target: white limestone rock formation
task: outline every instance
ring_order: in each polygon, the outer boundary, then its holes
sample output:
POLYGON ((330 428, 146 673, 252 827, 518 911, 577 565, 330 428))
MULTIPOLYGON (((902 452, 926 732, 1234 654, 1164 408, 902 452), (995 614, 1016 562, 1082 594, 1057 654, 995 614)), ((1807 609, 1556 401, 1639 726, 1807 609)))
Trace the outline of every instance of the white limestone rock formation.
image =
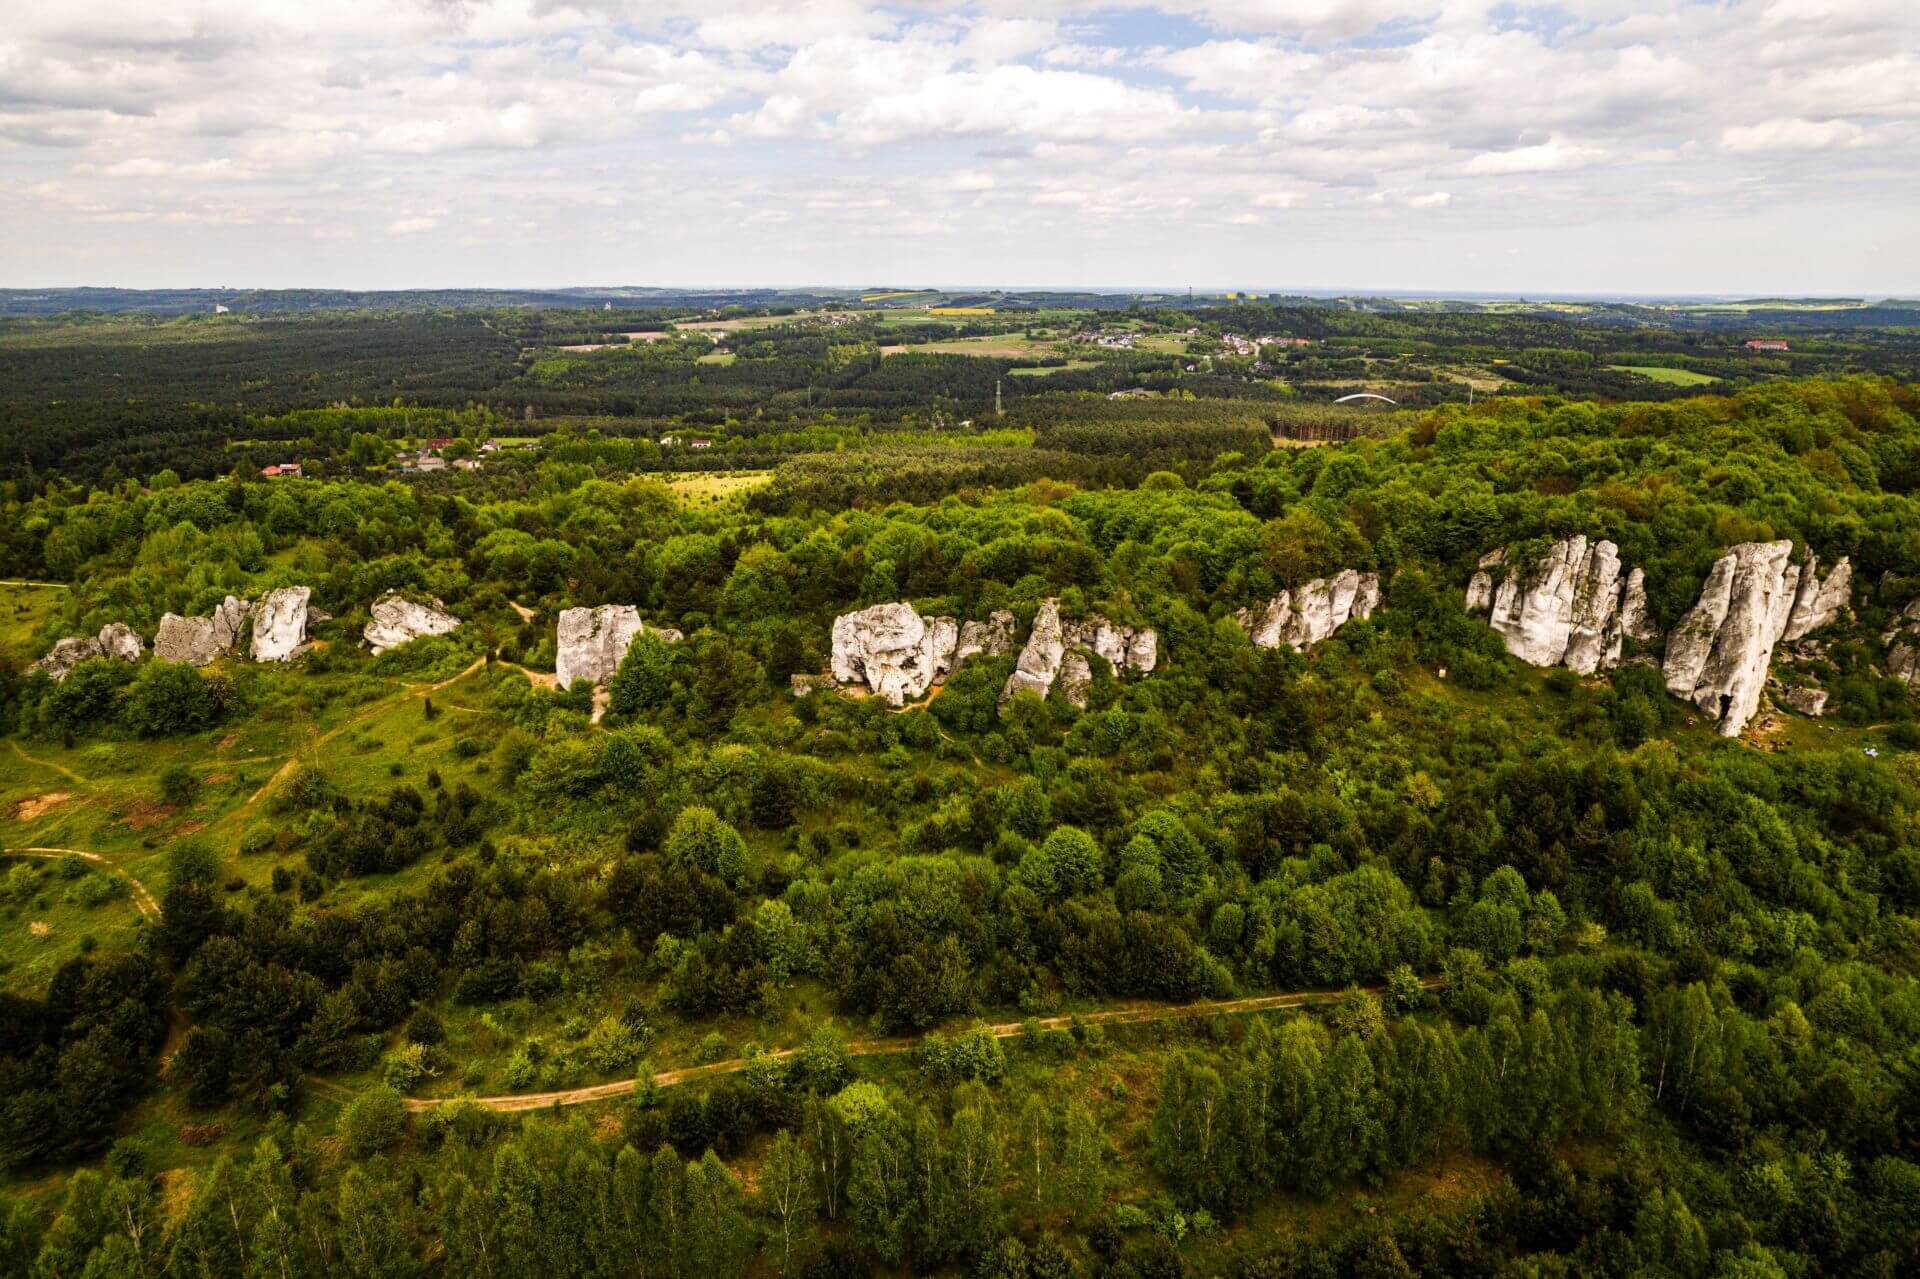
POLYGON ((1680 621, 1669 639, 1663 668, 1669 690, 1693 702, 1715 720, 1722 736, 1737 736, 1756 711, 1766 683, 1775 646, 1786 637, 1798 638, 1835 619, 1846 607, 1852 568, 1843 558, 1822 581, 1816 559, 1810 555, 1805 565, 1790 564, 1791 541, 1737 544, 1715 563, 1702 589, 1700 600, 1680 621))
POLYGON ((1157 634, 1150 628, 1123 627, 1099 615, 1072 623, 1062 623, 1057 600, 1048 598, 1038 609, 1030 636, 999 698, 1002 707, 1018 692, 1031 691, 1045 698, 1057 679, 1065 678, 1064 691, 1071 704, 1084 707, 1093 680, 1087 654, 1099 655, 1117 674, 1128 672, 1149 675, 1158 664, 1157 634))
POLYGON ((390 593, 375 603, 371 610, 372 618, 363 631, 363 642, 377 655, 424 635, 444 635, 456 629, 461 621, 444 611, 444 606, 437 598, 426 604, 408 600, 397 594, 390 593))
POLYGON ((145 652, 144 640, 124 623, 109 623, 95 636, 69 636, 58 640, 46 656, 28 668, 29 672, 43 671, 55 682, 63 681, 82 662, 95 659, 110 658, 136 663, 145 652))
POLYGON ((153 643, 154 656, 160 660, 204 667, 222 656, 230 655, 238 649, 244 624, 251 611, 251 605, 229 594, 208 616, 185 616, 169 613, 163 616, 153 643))
POLYGON ((1832 623, 1846 610, 1849 604, 1852 568, 1848 557, 1842 556, 1822 580, 1818 575, 1819 558, 1809 552, 1804 567, 1789 571, 1797 573, 1794 598, 1781 641, 1792 642, 1832 623))
POLYGON ((1292 592, 1282 591, 1262 609, 1244 609, 1235 616, 1257 647, 1274 648, 1283 644, 1301 650, 1327 638, 1350 620, 1370 618, 1382 599, 1379 575, 1347 569, 1329 578, 1314 579, 1292 592))
POLYGON ((123 623, 114 622, 104 626, 97 638, 104 656, 132 663, 139 661, 145 653, 145 642, 139 634, 123 623))
POLYGON ((282 588, 269 592, 254 605, 250 655, 255 662, 285 662, 306 651, 311 588, 301 586, 282 588))
POLYGON ((1619 665, 1627 638, 1650 643, 1659 633, 1649 624, 1643 573, 1638 568, 1625 573, 1615 544, 1604 539, 1590 544, 1583 534, 1559 541, 1528 571, 1509 566, 1504 548, 1483 557, 1466 590, 1467 609, 1488 612, 1489 624, 1502 636, 1509 653, 1535 666, 1563 665, 1584 676, 1619 665))
POLYGON ((952 662, 956 669, 970 657, 983 654, 990 657, 1006 656, 1014 651, 1015 617, 1009 610, 995 610, 986 621, 970 620, 961 624, 952 662))
POLYGON ((954 619, 945 617, 923 618, 909 603, 892 602, 837 616, 832 627, 831 672, 840 683, 862 684, 896 708, 924 696, 934 683, 954 667, 960 631, 954 619))
POLYGON ((1066 642, 1056 599, 1047 599, 1037 610, 1027 642, 1020 652, 1015 668, 1004 687, 999 700, 1002 707, 1019 691, 1032 691, 1044 699, 1059 674, 1066 651, 1066 642))
POLYGON ((599 685, 610 679, 618 670, 635 638, 645 631, 668 643, 678 643, 683 637, 678 629, 649 627, 642 620, 636 605, 604 605, 593 608, 579 607, 563 610, 558 619, 556 634, 556 682, 561 689, 569 688, 576 679, 599 685))

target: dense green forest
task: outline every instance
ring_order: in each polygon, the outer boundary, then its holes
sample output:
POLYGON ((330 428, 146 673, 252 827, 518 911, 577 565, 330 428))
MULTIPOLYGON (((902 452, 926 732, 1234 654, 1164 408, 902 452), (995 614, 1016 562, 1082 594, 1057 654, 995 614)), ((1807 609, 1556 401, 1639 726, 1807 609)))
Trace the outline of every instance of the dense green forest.
MULTIPOLYGON (((1551 370, 1657 361, 1654 347, 1550 317, 1401 316, 1264 307, 1128 321, 1195 344, 1026 377, 1013 357, 875 352, 862 324, 769 324, 714 363, 692 338, 561 353, 674 314, 458 311, 211 321, 24 322, 0 336, 5 444, 19 459, 0 495, 0 848, 0 1007, 0 1273, 63 1276, 806 1274, 1892 1276, 1920 1267, 1920 711, 1889 655, 1920 585, 1920 386, 1879 376, 1756 379, 1735 394, 1594 401, 1519 393, 1551 370), (1830 695, 1824 719, 1785 714, 1722 740, 1641 661, 1589 678, 1522 665, 1462 599, 1483 554, 1577 534, 1611 540, 1644 575, 1650 621, 1672 629, 1729 545, 1777 538, 1854 568, 1851 608, 1796 668, 1830 695), (1021 635, 1047 602, 1157 632, 1160 664, 1145 678, 1093 661, 1087 698, 1000 696, 1016 657, 982 652, 915 705, 792 685, 826 670, 836 616, 891 600, 962 620, 1009 610, 1021 635), (1236 369, 1220 334, 1284 331, 1316 342, 1271 358, 1325 360, 1335 338, 1406 343, 1419 339, 1524 367, 1510 392, 1360 418, 1236 369), (28 667, 57 641, 293 586, 312 588, 312 646, 291 663, 84 660, 61 681, 28 667), (1306 651, 1255 648, 1234 614, 1345 568, 1381 574, 1382 606, 1306 651), (604 690, 556 687, 556 621, 563 608, 633 604, 654 628, 631 644, 604 690), (387 593, 440 601, 461 626, 373 656, 357 640, 387 593), (476 472, 390 470, 402 444, 520 435, 476 472), (1276 442, 1286 425, 1341 425, 1341 443, 1276 442), (271 449, 312 463, 305 478, 261 479, 271 449), (703 458, 658 437, 712 421, 703 458)), ((1673 359, 1734 360, 1732 339, 1666 337, 1673 359)))
MULTIPOLYGON (((53 471, 100 483, 169 470, 192 480, 277 461, 345 459, 350 440, 311 417, 313 409, 418 409, 374 431, 401 439, 429 413, 481 413, 491 432, 536 435, 590 423, 604 434, 649 441, 686 429, 720 437, 729 467, 766 468, 782 458, 780 442, 826 426, 864 434, 997 427, 1016 422, 1102 429, 1118 396, 1193 405, 1266 424, 1357 394, 1380 395, 1409 410, 1500 395, 1662 401, 1813 375, 1870 374, 1910 381, 1920 369, 1919 314, 1881 309, 1729 312, 1549 306, 1467 311, 1300 298, 1169 307, 1164 298, 987 297, 974 313, 798 295, 777 306, 755 295, 755 309, 696 294, 611 300, 592 310, 555 295, 521 305, 479 294, 404 306, 389 298, 267 299, 215 316, 118 311, 0 316, 0 477, 35 480, 53 471), (1788 350, 1749 349, 1748 339, 1784 335, 1788 350)), ((639 460, 650 471, 720 463, 681 456, 639 460)))

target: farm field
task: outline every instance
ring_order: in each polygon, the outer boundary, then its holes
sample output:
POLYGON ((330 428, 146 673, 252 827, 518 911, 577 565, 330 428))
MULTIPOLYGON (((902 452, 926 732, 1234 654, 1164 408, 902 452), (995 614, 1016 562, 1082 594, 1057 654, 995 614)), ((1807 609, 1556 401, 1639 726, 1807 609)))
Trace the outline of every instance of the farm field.
POLYGON ((1691 370, 1658 366, 1611 365, 1612 369, 1671 385, 1691 387, 1709 385, 1720 379, 1691 370))

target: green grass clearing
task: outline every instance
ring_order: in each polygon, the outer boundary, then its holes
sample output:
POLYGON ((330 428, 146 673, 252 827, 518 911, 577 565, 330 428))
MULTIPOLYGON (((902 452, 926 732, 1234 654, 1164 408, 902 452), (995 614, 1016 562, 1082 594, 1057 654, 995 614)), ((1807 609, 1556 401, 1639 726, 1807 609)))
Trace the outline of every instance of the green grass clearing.
POLYGON ((1634 374, 1654 381, 1676 386, 1691 386, 1715 383, 1721 379, 1689 370, 1661 366, 1609 365, 1612 370, 1634 374))

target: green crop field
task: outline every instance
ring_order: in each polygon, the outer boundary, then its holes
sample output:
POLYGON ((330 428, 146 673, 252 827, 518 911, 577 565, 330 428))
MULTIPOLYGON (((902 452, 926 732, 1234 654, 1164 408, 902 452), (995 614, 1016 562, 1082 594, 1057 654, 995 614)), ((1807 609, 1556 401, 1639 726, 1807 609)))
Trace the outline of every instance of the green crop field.
POLYGON ((1685 369, 1645 365, 1610 365, 1613 370, 1646 378, 1653 381, 1678 386, 1700 386, 1710 384, 1720 380, 1712 376, 1685 369))

